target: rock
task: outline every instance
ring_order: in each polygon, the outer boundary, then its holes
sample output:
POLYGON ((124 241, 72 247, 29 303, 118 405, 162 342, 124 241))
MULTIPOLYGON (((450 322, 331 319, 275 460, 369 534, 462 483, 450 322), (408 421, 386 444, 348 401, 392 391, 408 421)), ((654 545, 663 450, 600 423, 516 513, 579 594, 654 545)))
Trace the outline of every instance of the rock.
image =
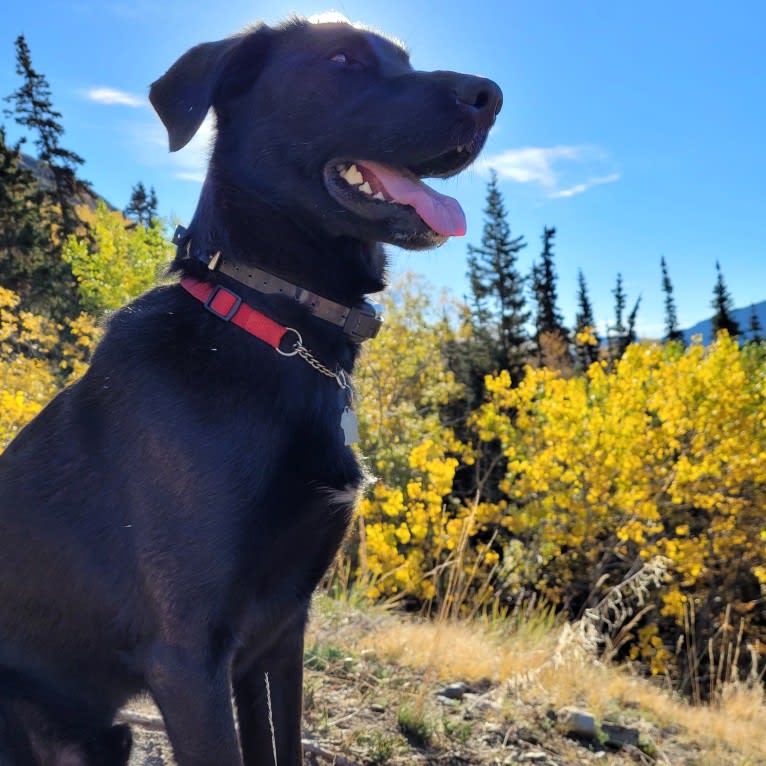
POLYGON ((459 682, 450 684, 436 694, 439 696, 446 697, 450 699, 459 700, 463 699, 464 695, 469 691, 469 686, 463 682, 459 682))
POLYGON ((384 713, 387 709, 382 705, 375 703, 374 703, 370 705, 370 710, 375 713, 384 713))
POLYGON ((587 739, 596 739, 597 735, 597 731, 594 717, 588 713, 574 708, 568 707, 560 710, 557 715, 558 721, 558 726, 562 729, 569 735, 573 735, 587 739))
POLYGON ((497 711, 501 710, 501 705, 497 702, 490 699, 485 695, 475 694, 476 693, 465 692, 462 699, 470 709, 482 713, 486 713, 490 711, 497 711))
POLYGON ((441 704, 454 707, 459 705, 459 699, 451 698, 443 694, 437 694, 436 699, 441 704))
POLYGON ((603 733, 606 737, 606 744, 615 747, 623 747, 627 745, 637 747, 640 733, 637 729, 614 724, 602 724, 601 728, 603 733))

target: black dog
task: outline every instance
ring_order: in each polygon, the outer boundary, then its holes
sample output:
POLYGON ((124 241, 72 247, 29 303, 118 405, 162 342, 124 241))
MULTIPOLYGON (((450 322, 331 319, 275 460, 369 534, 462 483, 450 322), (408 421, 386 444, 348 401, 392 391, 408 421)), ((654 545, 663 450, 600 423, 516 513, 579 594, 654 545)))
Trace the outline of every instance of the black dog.
POLYGON ((151 88, 151 100, 168 130, 171 151, 187 144, 212 106, 217 117, 217 135, 199 204, 188 231, 177 233, 179 284, 155 289, 114 315, 85 377, 56 398, 9 446, 0 460, 0 665, 88 701, 106 727, 129 697, 148 688, 161 710, 179 766, 299 765, 303 635, 312 592, 334 556, 346 530, 363 474, 348 443, 354 434, 348 378, 362 340, 375 334, 379 321, 363 296, 383 288, 385 263, 380 241, 415 249, 432 247, 465 230, 458 203, 427 188, 420 177, 453 175, 474 161, 501 106, 501 90, 490 80, 445 71, 415 72, 400 44, 350 24, 293 20, 275 29, 265 26, 187 51, 151 88))
POLYGON ((132 740, 130 729, 125 725, 112 725, 104 710, 93 709, 88 701, 71 697, 26 674, 21 674, 9 668, 0 668, 0 765, 5 766, 82 766, 127 766, 132 740))

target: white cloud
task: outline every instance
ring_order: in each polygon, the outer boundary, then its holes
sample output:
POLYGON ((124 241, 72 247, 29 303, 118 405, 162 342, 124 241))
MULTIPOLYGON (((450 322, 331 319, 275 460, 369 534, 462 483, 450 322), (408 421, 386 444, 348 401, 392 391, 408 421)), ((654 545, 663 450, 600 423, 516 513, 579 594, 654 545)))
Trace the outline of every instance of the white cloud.
POLYGON ((86 90, 83 95, 89 100, 106 105, 122 105, 137 108, 147 105, 147 98, 135 95, 112 88, 106 87, 98 87, 86 90))
POLYGON ((169 155, 171 162, 178 168, 175 174, 177 178, 201 183, 205 177, 212 144, 215 134, 215 122, 214 113, 210 111, 193 138, 183 149, 169 155))
POLYGON ((198 172, 190 171, 180 171, 175 173, 175 177, 181 180, 186 180, 198 183, 203 183, 205 179, 205 172, 203 171, 198 172))
POLYGON ((501 178, 522 184, 526 184, 538 187, 550 198, 565 198, 577 195, 596 185, 614 182, 621 177, 617 172, 610 172, 612 164, 604 151, 592 145, 559 145, 551 147, 527 147, 512 149, 487 157, 480 161, 479 168, 486 170, 493 167, 501 178), (586 180, 581 180, 584 175, 586 180))
POLYGON ((582 152, 582 148, 575 146, 557 146, 548 148, 538 147, 529 147, 508 150, 499 154, 485 158, 481 163, 481 167, 494 168, 501 177, 521 183, 533 183, 548 187, 555 186, 557 178, 554 164, 563 159, 576 160, 582 152))
POLYGON ((607 176, 592 178, 583 183, 576 184, 575 186, 554 192, 549 195, 552 198, 564 198, 571 197, 584 192, 590 188, 597 185, 601 185, 614 182, 620 179, 620 174, 613 173, 607 176))
POLYGON ((215 131, 215 115, 210 111, 193 138, 184 148, 172 153, 168 151, 168 135, 158 119, 152 123, 133 124, 130 128, 132 139, 138 148, 142 163, 149 165, 167 167, 174 177, 183 180, 200 183, 204 180, 215 131))

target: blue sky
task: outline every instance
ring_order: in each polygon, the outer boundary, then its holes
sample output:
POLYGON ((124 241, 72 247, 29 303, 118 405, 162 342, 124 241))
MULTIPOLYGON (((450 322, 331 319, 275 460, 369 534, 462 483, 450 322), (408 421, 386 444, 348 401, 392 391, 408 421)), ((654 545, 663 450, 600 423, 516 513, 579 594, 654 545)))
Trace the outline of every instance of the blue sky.
MULTIPOLYGON (((193 212, 210 134, 207 128, 185 150, 170 156, 161 126, 146 100, 147 86, 192 44, 223 37, 260 18, 275 23, 291 12, 310 14, 333 8, 402 39, 410 48, 414 65, 421 69, 450 69, 492 76, 504 90, 505 106, 479 165, 459 177, 434 186, 460 200, 468 220, 468 235, 427 254, 392 251, 394 268, 423 273, 435 288, 448 287, 458 298, 466 294, 466 244, 480 242, 488 165, 497 168, 513 234, 523 234, 529 243, 518 264, 525 273, 538 256, 543 225, 555 226, 560 305, 569 324, 574 320, 577 268, 585 274, 601 332, 612 316, 615 278, 621 271, 630 306, 640 293, 639 330, 652 337, 662 334, 663 309, 659 260, 667 258, 682 327, 709 316, 717 258, 737 307, 766 299, 766 42, 766 4, 759 0, 644 2, 550 0, 470 3, 349 0, 321 5, 303 2, 181 2, 177 0, 13 0, 4 8, 0 39, 0 95, 15 89, 13 40, 25 33, 36 68, 47 76, 66 131, 63 143, 87 159, 82 175, 115 206, 124 206, 136 181, 156 187, 162 215, 188 221, 193 212)), ((19 135, 8 117, 4 119, 11 138, 19 135)))

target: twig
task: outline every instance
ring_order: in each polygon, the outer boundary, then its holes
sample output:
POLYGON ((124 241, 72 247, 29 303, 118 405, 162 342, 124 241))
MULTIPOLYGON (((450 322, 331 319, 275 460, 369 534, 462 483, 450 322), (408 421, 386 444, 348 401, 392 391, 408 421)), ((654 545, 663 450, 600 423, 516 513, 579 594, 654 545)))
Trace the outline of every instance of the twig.
POLYGON ((278 766, 277 759, 277 752, 275 732, 273 717, 271 694, 269 678, 268 672, 265 672, 265 683, 267 698, 268 719, 270 728, 273 753, 274 762, 274 766, 278 766))

